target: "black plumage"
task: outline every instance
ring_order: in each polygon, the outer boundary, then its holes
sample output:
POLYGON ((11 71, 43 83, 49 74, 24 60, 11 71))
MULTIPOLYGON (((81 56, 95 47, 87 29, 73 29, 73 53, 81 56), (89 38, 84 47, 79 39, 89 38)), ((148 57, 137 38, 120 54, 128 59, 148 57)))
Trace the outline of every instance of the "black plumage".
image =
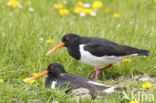
MULTIPOLYGON (((45 86, 48 88, 52 87, 54 80, 56 83, 56 85, 54 86, 64 88, 68 88, 67 91, 68 92, 73 89, 81 88, 85 88, 89 90, 91 95, 94 96, 100 91, 102 92, 103 91, 103 95, 105 93, 107 93, 102 90, 106 90, 112 88, 114 86, 103 85, 105 84, 101 84, 97 85, 99 84, 88 79, 84 78, 80 76, 75 75, 67 73, 64 69, 64 68, 61 64, 55 63, 53 63, 49 65, 47 70, 48 72, 48 77, 47 77, 45 82, 45 86)), ((115 90, 119 89, 119 87, 114 87, 114 91, 115 90)))
POLYGON ((95 75, 95 80, 97 80, 100 72, 103 70, 108 68, 112 66, 112 64, 113 64, 117 63, 125 58, 129 57, 130 56, 148 56, 150 52, 147 50, 139 49, 132 47, 124 45, 121 45, 114 42, 108 40, 95 37, 83 37, 73 34, 67 34, 62 37, 62 41, 61 44, 56 47, 48 52, 47 55, 54 51, 63 46, 67 47, 67 48, 69 55, 76 59, 82 63, 93 66, 96 68, 96 73, 95 71, 91 77, 94 77, 95 75), (100 66, 102 66, 106 65, 107 63, 109 66, 102 68, 104 69, 99 69, 100 66))
POLYGON ((77 35, 73 34, 68 34, 64 36, 63 35, 62 42, 64 42, 66 47, 67 47, 68 51, 69 54, 73 57, 78 60, 82 57, 81 56, 79 50, 79 45, 84 44, 85 44, 84 49, 84 50, 88 51, 93 55, 100 57, 103 56, 123 56, 135 54, 142 56, 147 56, 149 55, 149 51, 147 50, 139 49, 132 47, 118 44, 114 42, 112 42, 108 40, 95 37, 81 37, 77 35), (65 40, 65 38, 66 38, 68 37, 71 39, 69 40, 65 40), (81 57, 77 57, 78 56, 79 56, 81 57))

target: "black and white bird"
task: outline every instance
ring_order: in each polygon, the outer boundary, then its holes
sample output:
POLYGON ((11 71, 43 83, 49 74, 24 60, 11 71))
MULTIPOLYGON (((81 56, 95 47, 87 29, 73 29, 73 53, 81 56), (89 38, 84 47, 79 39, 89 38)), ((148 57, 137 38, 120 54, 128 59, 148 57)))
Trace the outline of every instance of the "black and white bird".
POLYGON ((45 87, 49 88, 54 89, 57 87, 64 88, 64 89, 66 88, 67 89, 66 93, 70 91, 71 90, 81 88, 87 88, 85 89, 89 90, 89 94, 94 97, 95 95, 100 94, 109 94, 115 91, 116 90, 121 90, 126 88, 121 87, 111 86, 100 83, 95 82, 88 79, 84 78, 80 76, 75 75, 67 73, 62 65, 58 63, 53 63, 48 66, 47 71, 44 72, 34 77, 30 78, 25 81, 26 82, 30 80, 35 79, 44 75, 48 74, 48 76, 45 81, 45 87))
POLYGON ((83 37, 73 34, 67 34, 62 37, 62 42, 57 46, 49 51, 46 55, 50 54, 51 53, 64 46, 67 47, 68 52, 70 56, 71 56, 82 63, 92 66, 96 68, 96 70, 92 75, 91 77, 95 77, 95 81, 97 80, 100 72, 105 69, 110 68, 113 64, 117 63, 125 58, 129 57, 130 56, 147 56, 149 55, 149 51, 147 50, 139 49, 124 45, 122 45, 112 42, 108 40, 95 37, 83 37), (105 64, 109 65, 101 69, 98 68, 101 66, 107 65, 105 64))

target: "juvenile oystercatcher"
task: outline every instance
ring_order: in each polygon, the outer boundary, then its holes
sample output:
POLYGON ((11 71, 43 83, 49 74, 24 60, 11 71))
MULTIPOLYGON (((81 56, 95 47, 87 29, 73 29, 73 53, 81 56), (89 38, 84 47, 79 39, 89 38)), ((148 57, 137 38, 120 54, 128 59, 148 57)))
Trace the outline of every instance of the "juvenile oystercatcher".
POLYGON ((114 64, 130 56, 148 56, 150 52, 147 50, 139 49, 124 45, 122 45, 112 42, 108 40, 95 37, 81 37, 77 35, 73 34, 67 34, 62 37, 62 42, 57 46, 49 51, 46 55, 47 55, 55 51, 61 47, 66 46, 69 54, 69 55, 76 59, 82 63, 89 65, 90 65, 96 68, 96 70, 92 75, 91 77, 95 77, 95 81, 97 80, 99 75, 102 70, 109 68, 114 64), (109 65, 101 69, 98 68, 101 66, 107 65, 105 64, 108 64, 109 65))
POLYGON ((38 78, 44 75, 48 74, 48 76, 45 81, 45 87, 55 89, 53 88, 60 87, 65 89, 65 88, 67 89, 66 93, 70 91, 71 90, 80 88, 84 88, 88 89, 90 93, 88 94, 91 94, 93 96, 100 94, 109 94, 115 91, 116 90, 121 90, 126 88, 121 87, 111 86, 100 83, 95 82, 88 79, 84 78, 80 76, 75 75, 67 73, 62 65, 58 63, 53 63, 49 65, 46 71, 34 77, 28 79, 24 81, 27 82, 30 80, 38 78))

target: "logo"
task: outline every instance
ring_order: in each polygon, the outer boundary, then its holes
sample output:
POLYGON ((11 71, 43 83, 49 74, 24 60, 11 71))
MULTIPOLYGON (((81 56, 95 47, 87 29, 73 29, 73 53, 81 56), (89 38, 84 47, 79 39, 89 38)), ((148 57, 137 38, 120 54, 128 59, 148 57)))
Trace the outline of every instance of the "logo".
POLYGON ((135 91, 135 94, 132 90, 130 93, 130 95, 128 95, 124 90, 123 92, 123 99, 132 100, 140 101, 141 102, 146 101, 147 103, 147 101, 151 102, 155 100, 154 94, 150 93, 147 93, 138 91, 137 94, 135 91))

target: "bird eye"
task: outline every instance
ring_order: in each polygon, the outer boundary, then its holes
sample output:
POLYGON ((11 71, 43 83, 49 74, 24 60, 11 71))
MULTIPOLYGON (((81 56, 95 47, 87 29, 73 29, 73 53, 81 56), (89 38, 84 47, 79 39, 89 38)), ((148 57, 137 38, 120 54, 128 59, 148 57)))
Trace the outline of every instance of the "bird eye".
POLYGON ((54 66, 50 66, 50 69, 53 70, 54 68, 54 66))
POLYGON ((67 42, 69 40, 71 39, 68 37, 66 37, 67 42))

